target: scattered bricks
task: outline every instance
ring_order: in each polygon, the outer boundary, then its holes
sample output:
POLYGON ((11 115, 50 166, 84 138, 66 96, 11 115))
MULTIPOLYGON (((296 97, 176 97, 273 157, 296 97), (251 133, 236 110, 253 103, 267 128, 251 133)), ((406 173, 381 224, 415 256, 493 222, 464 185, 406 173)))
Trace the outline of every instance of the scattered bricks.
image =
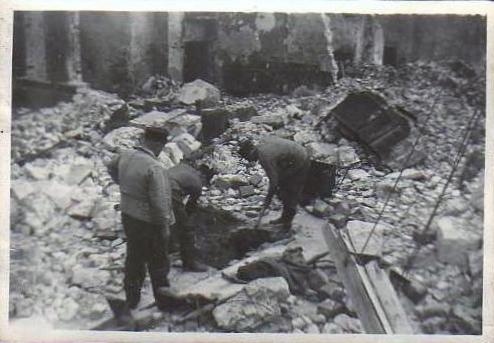
POLYGON ((168 125, 169 121, 176 117, 186 114, 186 109, 177 109, 170 112, 152 111, 133 119, 130 123, 139 127, 150 127, 148 126, 157 127, 161 127, 170 130, 170 126, 168 125))
POLYGON ((284 126, 284 118, 282 114, 278 113, 274 113, 272 114, 268 114, 257 116, 255 116, 251 118, 251 122, 255 124, 265 124, 270 126, 274 129, 278 129, 284 126))
POLYGON ((223 175, 219 175, 214 178, 212 182, 215 186, 219 188, 224 190, 230 188, 237 188, 241 186, 246 186, 249 184, 247 179, 243 175, 231 174, 225 174, 223 175))
POLYGON ((310 288, 316 291, 319 291, 324 285, 328 284, 329 280, 329 278, 324 271, 318 268, 311 270, 311 271, 308 276, 308 281, 310 288))
POLYGON ((460 219, 453 217, 441 217, 436 223, 438 232, 437 243, 436 247, 439 260, 444 263, 457 265, 461 267, 467 267, 467 253, 470 251, 474 251, 480 249, 481 237, 466 230, 464 226, 469 225, 460 219))
POLYGON ((188 156, 201 147, 201 143, 194 138, 193 136, 188 133, 183 133, 173 139, 173 142, 177 143, 178 147, 180 148, 186 158, 188 156))
POLYGON ((263 176, 259 174, 254 174, 249 177, 249 181, 252 185, 257 186, 262 182, 263 178, 263 176))
POLYGON ((255 190, 254 186, 250 185, 246 185, 248 186, 240 186, 239 188, 239 192, 241 197, 248 197, 255 194, 255 190))
POLYGON ((325 299, 325 300, 317 305, 317 312, 323 315, 327 318, 330 319, 345 311, 345 310, 344 306, 340 303, 330 299, 325 299))

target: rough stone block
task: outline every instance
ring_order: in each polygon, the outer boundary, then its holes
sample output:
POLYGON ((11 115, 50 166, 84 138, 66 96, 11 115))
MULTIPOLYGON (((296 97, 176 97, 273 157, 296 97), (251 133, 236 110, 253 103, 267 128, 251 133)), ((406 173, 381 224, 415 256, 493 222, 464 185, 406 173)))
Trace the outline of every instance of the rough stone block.
POLYGON ((242 175, 230 174, 226 174, 222 175, 219 175, 215 177, 213 181, 213 185, 214 185, 220 189, 237 188, 241 186, 247 186, 249 183, 246 177, 242 175))
POLYGON ((198 141, 191 135, 187 133, 184 133, 180 135, 176 137, 175 137, 173 141, 177 144, 181 151, 183 152, 184 156, 188 156, 192 153, 197 150, 201 147, 201 143, 198 141))
MULTIPOLYGON (((366 241, 374 226, 374 223, 360 221, 358 220, 352 220, 347 223, 346 228, 349 236, 352 242, 355 249, 355 252, 360 253, 366 241)), ((383 235, 390 229, 387 224, 379 223, 375 228, 374 232, 370 238, 368 243, 365 249, 364 253, 370 255, 379 255, 381 251, 382 245, 383 235)))
POLYGON ((282 114, 278 113, 271 113, 273 114, 268 114, 257 116, 255 116, 251 118, 251 122, 257 124, 265 124, 270 126, 276 129, 280 128, 284 126, 284 117, 282 114))
POLYGON ((177 143, 173 142, 170 142, 165 145, 164 151, 169 157, 174 164, 178 164, 184 158, 184 154, 182 150, 179 147, 177 143))
POLYGON ((255 194, 255 189, 252 185, 248 185, 246 186, 240 186, 239 188, 239 192, 241 197, 248 197, 255 194))
POLYGON ((365 170, 361 169, 353 169, 355 170, 350 170, 348 173, 348 177, 353 181, 355 181, 367 178, 369 175, 365 170))
POLYGON ((436 223, 437 227, 437 243, 436 247, 439 260, 444 263, 457 265, 461 267, 467 267, 468 263, 467 258, 467 253, 470 251, 474 251, 480 248, 481 237, 467 230, 468 223, 456 217, 443 217, 438 219, 436 223))
POLYGON ((185 84, 181 89, 178 95, 178 100, 183 103, 187 105, 192 105, 199 101, 202 107, 210 107, 216 105, 220 101, 221 95, 219 90, 214 86, 200 79, 195 80, 185 84))
POLYGON ((251 331, 262 324, 271 320, 281 315, 280 302, 284 301, 290 294, 287 282, 281 277, 258 279, 249 283, 242 291, 224 303, 216 307, 213 311, 213 316, 219 327, 229 331, 242 332, 251 331))
POLYGON ((329 319, 334 317, 344 311, 344 306, 340 303, 330 299, 325 299, 325 300, 317 305, 317 311, 324 316, 329 319))

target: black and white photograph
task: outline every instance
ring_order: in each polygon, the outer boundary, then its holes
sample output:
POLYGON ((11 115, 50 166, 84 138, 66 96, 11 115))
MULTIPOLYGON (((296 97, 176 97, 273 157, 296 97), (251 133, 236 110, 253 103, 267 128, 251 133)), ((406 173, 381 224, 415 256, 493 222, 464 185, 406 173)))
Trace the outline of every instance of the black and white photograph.
POLYGON ((248 333, 316 337, 336 335, 482 335, 486 310, 484 276, 484 192, 486 161, 487 14, 402 14, 265 11, 189 11, 15 10, 12 15, 10 146, 10 201, 8 239, 8 326, 14 330, 90 330, 93 334, 114 331, 145 333, 248 333))

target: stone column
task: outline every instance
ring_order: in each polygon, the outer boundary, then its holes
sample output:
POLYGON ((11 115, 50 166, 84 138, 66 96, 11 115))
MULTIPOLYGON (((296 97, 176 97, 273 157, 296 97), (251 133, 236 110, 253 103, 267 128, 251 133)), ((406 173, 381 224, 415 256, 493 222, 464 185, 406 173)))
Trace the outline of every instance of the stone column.
POLYGON ((24 16, 25 26, 25 42, 26 70, 25 76, 27 79, 44 82, 48 81, 46 53, 45 30, 45 23, 44 14, 41 12, 25 12, 24 16))
POLYGON ((356 40, 354 60, 355 64, 366 63, 382 65, 384 46, 384 40, 383 31, 381 25, 374 17, 367 15, 363 15, 358 29, 356 40))
POLYGON ((176 81, 181 82, 183 81, 183 71, 184 55, 183 38, 182 40, 183 32, 183 22, 184 14, 181 12, 169 12, 168 17, 168 73, 171 78, 176 81))
POLYGON ((68 38, 68 42, 65 62, 65 66, 67 73, 67 80, 69 84, 79 85, 82 84, 82 70, 81 57, 80 34, 80 20, 79 13, 75 12, 67 15, 67 24, 68 28, 67 32, 68 38))

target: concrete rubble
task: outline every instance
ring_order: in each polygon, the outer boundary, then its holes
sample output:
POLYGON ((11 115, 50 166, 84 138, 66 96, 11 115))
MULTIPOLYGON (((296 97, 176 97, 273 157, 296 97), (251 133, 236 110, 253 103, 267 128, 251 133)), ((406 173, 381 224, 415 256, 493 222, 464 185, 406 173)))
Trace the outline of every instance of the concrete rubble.
MULTIPOLYGON (((227 211, 230 223, 198 226, 198 246, 201 257, 215 265, 208 273, 184 273, 173 263, 170 280, 185 295, 192 295, 216 304, 209 319, 177 321, 178 312, 164 313, 150 331, 235 331, 314 333, 362 333, 362 328, 329 255, 313 265, 309 295, 291 295, 284 278, 259 279, 246 284, 233 283, 223 276, 234 276, 239 266, 262 257, 279 257, 287 247, 301 246, 306 261, 328 251, 320 228, 328 221, 333 222, 353 243, 359 253, 386 201, 386 207, 364 253, 380 257, 391 266, 403 267, 416 245, 413 233, 423 229, 450 171, 451 158, 466 117, 458 115, 458 110, 471 112, 474 106, 462 104, 457 94, 462 88, 450 88, 438 83, 439 76, 454 72, 438 64, 412 64, 397 70, 390 67, 362 68, 358 77, 346 77, 327 89, 303 97, 265 95, 237 98, 222 94, 213 86, 197 80, 183 87, 165 84, 157 88, 159 78, 150 79, 140 94, 126 102, 111 94, 85 89, 79 90, 72 102, 38 110, 26 110, 12 122, 11 198, 11 285, 9 314, 14 321, 40 317, 56 328, 90 328, 111 315, 103 306, 105 294, 121 295, 125 244, 119 213, 113 206, 119 202, 119 189, 106 172, 105 164, 120 148, 129 148, 138 142, 143 126, 152 122, 170 129, 171 139, 160 159, 168 168, 186 159, 210 178, 201 198, 201 206, 227 211), (269 182, 260 165, 248 163, 238 155, 239 140, 248 137, 256 141, 267 133, 293 139, 306 147, 315 161, 337 165, 335 194, 314 199, 297 211, 294 240, 257 242, 241 257, 229 245, 229 230, 251 227, 261 207, 269 182), (372 151, 331 125, 328 117, 341 102, 356 91, 385 93, 383 98, 395 107, 405 108, 414 115, 413 126, 421 126, 439 89, 444 91, 420 141, 419 150, 427 152, 412 168, 406 169, 394 188, 400 168, 385 165, 395 152, 388 154, 382 165, 372 151), (201 136, 202 119, 194 107, 198 99, 203 107, 224 108, 230 113, 223 131, 204 141, 201 136), (129 109, 129 121, 106 133, 103 123, 125 105, 129 109), (397 78, 395 73, 406 73, 407 78, 397 78)), ((412 305, 409 314, 418 329, 425 333, 477 333, 481 319, 482 261, 483 169, 477 169, 475 175, 460 181, 455 175, 430 229, 434 237, 422 246, 410 274, 428 292, 418 303, 412 305), (431 311, 438 302, 447 305, 447 310, 431 311)), ((276 198, 266 219, 275 218, 282 206, 276 198)), ((417 130, 410 129, 406 138, 388 144, 396 146, 417 137, 417 130)), ((148 300, 153 297, 147 280, 142 296, 148 300)), ((482 138, 471 146, 484 151, 482 138)), ((481 117, 478 125, 485 125, 485 117, 481 117)))

